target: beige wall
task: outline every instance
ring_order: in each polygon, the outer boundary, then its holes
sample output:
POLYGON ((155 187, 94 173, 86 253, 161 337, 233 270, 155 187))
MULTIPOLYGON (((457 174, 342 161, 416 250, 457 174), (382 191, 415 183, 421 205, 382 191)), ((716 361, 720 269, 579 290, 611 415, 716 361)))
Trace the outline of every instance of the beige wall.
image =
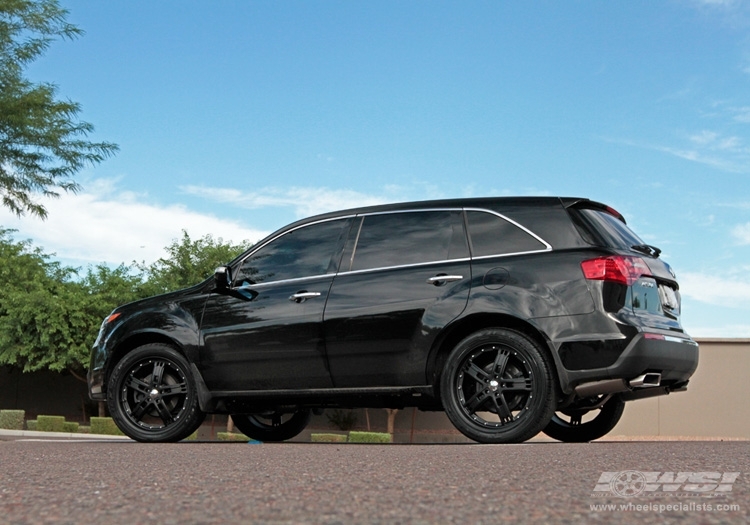
POLYGON ((628 403, 623 418, 609 436, 684 436, 750 438, 750 339, 699 339, 700 349, 698 369, 691 379, 687 391, 628 403))

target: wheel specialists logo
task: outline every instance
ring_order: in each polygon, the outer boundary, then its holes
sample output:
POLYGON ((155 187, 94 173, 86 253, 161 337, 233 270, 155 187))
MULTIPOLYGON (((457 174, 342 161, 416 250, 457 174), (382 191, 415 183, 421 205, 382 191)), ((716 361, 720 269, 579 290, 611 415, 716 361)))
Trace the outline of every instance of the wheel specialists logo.
POLYGON ((627 470, 612 472, 602 472, 591 496, 602 497, 610 495, 626 498, 641 496, 674 495, 685 494, 708 496, 716 496, 729 493, 740 473, 733 472, 663 472, 627 470))

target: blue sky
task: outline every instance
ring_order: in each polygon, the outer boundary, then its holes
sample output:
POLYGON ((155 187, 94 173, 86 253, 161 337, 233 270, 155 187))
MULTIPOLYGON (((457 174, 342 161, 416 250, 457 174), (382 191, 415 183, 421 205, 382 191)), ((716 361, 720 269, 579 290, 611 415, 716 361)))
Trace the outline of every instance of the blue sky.
POLYGON ((193 238, 208 234, 228 240, 256 240, 284 224, 310 214, 371 203, 486 195, 556 195, 589 197, 621 210, 640 237, 660 247, 681 280, 685 329, 698 337, 750 337, 750 5, 737 0, 462 2, 428 1, 96 1, 60 0, 85 35, 74 41, 57 42, 27 72, 33 79, 57 83, 60 96, 82 103, 81 118, 96 125, 92 139, 117 142, 121 150, 115 157, 79 174, 82 192, 46 202, 49 219, 17 218, 0 209, 0 222, 72 265, 153 261, 184 228, 193 238))

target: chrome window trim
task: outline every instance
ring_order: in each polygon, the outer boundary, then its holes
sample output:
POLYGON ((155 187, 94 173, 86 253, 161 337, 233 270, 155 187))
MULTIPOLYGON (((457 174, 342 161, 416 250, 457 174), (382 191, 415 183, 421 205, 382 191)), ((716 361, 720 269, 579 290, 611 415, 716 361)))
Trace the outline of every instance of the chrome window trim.
POLYGON ((275 285, 306 281, 311 281, 317 279, 321 279, 325 278, 332 279, 338 274, 332 273, 328 274, 321 274, 312 276, 308 276, 274 281, 269 281, 258 283, 250 283, 235 287, 234 290, 249 289, 255 289, 275 285))
MULTIPOLYGON (((544 249, 524 251, 525 252, 506 253, 472 257, 472 259, 485 259, 489 258, 513 256, 520 255, 549 252, 553 250, 552 246, 538 235, 533 232, 519 223, 500 213, 483 208, 464 208, 464 211, 472 211, 488 213, 496 216, 508 222, 525 232, 545 246, 544 249)), ((470 239, 470 233, 468 230, 467 233, 470 239)))
MULTIPOLYGON (((336 220, 400 213, 433 212, 444 211, 448 212, 459 211, 465 212, 470 211, 488 213, 496 216, 520 229, 544 245, 543 249, 509 253, 501 253, 482 256, 474 256, 417 263, 353 270, 339 271, 332 274, 324 274, 244 285, 236 288, 260 287, 273 284, 303 281, 324 277, 343 275, 368 273, 382 271, 460 262, 517 256, 524 255, 549 252, 553 250, 552 246, 539 236, 524 226, 502 214, 485 208, 475 208, 448 207, 444 208, 434 208, 395 210, 351 214, 319 220, 313 222, 300 225, 275 236, 253 250, 238 263, 237 268, 242 266, 247 259, 272 242, 287 234, 302 228, 336 220)), ((361 221, 349 266, 351 268, 364 221, 361 221)), ((471 234, 466 230, 466 236, 471 234)))
POLYGON ((459 258, 457 259, 449 259, 401 265, 389 266, 355 270, 350 270, 336 273, 336 276, 343 275, 367 273, 379 271, 383 271, 416 267, 428 266, 438 264, 442 264, 466 262, 470 262, 472 258, 459 258))

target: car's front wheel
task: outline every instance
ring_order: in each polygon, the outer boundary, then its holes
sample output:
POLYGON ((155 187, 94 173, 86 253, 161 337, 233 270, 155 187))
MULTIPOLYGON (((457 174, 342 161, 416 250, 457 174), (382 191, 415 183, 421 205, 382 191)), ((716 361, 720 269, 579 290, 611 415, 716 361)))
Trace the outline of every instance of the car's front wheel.
POLYGON ((276 442, 288 440, 296 436, 304 430, 310 421, 311 415, 310 410, 299 410, 291 413, 276 411, 248 414, 231 414, 232 419, 236 428, 252 439, 264 442, 276 442))
POLYGON ((447 415, 456 428, 469 438, 482 443, 510 443, 523 442, 540 432, 548 423, 554 411, 555 403, 554 376, 546 354, 534 340, 518 332, 506 329, 493 328, 479 331, 462 340, 449 355, 442 372, 440 385, 441 399, 447 415))
POLYGON ((612 397, 601 406, 591 409, 581 405, 568 407, 555 413, 543 431, 548 436, 563 442, 579 443, 595 440, 609 433, 619 421, 623 413, 625 403, 618 397, 612 397))
POLYGON ((200 426, 205 416, 199 407, 196 386, 188 361, 172 347, 164 344, 147 344, 128 353, 116 364, 108 383, 108 406, 114 421, 123 433, 135 440, 145 442, 174 442, 186 438, 200 426))

